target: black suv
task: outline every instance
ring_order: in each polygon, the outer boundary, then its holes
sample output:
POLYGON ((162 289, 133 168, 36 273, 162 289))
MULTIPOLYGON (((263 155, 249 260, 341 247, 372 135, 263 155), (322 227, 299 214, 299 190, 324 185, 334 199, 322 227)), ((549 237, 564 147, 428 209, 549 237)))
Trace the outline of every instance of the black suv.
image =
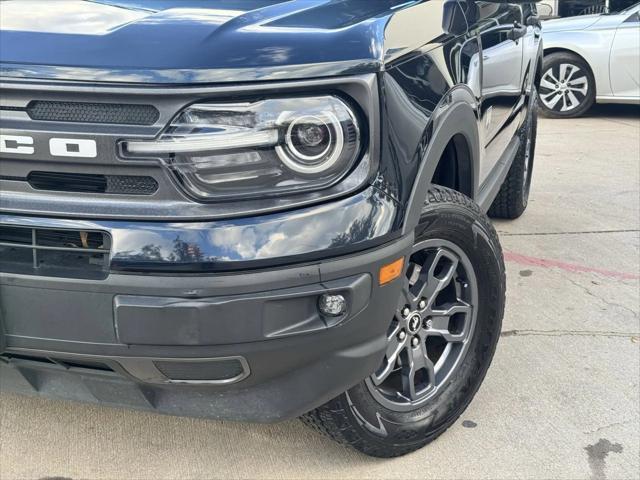
POLYGON ((505 296, 505 270, 497 236, 486 215, 516 219, 527 207, 536 136, 536 107, 541 61, 540 27, 534 3, 468 0, 58 0, 1 1, 0 331, 1 388, 183 415, 266 422, 296 417, 367 454, 384 457, 398 456, 424 446, 451 425, 469 404, 489 367, 500 332, 505 296))

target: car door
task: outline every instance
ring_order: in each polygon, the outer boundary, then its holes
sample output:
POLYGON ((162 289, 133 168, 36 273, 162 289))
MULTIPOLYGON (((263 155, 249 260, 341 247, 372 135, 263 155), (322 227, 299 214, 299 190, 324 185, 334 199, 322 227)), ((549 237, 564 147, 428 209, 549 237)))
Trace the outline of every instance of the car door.
POLYGON ((634 11, 627 16, 617 29, 613 40, 610 57, 610 78, 613 94, 615 97, 634 98, 640 98, 640 7, 636 7, 634 11))
POLYGON ((512 3, 485 1, 469 1, 466 10, 471 32, 478 35, 482 51, 481 82, 481 131, 484 148, 484 154, 480 163, 479 182, 483 183, 497 163, 515 132, 514 112, 522 96, 522 75, 524 44, 522 38, 526 33, 526 27, 522 25, 523 19, 520 5, 512 3))

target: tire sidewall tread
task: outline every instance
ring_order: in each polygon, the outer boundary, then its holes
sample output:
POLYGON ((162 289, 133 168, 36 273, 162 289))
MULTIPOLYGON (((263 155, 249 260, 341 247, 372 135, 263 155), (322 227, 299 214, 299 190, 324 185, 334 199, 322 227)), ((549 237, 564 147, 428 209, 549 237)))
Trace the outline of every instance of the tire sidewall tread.
POLYGON ((508 173, 491 205, 488 213, 491 218, 512 219, 520 218, 527 208, 535 161, 536 141, 537 137, 539 102, 537 91, 534 87, 527 113, 527 119, 519 131, 520 145, 513 160, 508 173), (529 162, 528 171, 528 186, 524 179, 525 162, 529 162))
POLYGON ((499 336, 505 303, 506 281, 503 257, 497 234, 489 219, 471 199, 456 191, 433 185, 428 192, 419 224, 416 230, 416 243, 428 238, 437 238, 452 241, 465 251, 473 265, 478 280, 479 300, 475 332, 468 350, 452 375, 427 404, 409 412, 392 411, 378 403, 369 391, 364 381, 353 388, 303 417, 304 422, 341 443, 352 447, 370 456, 389 458, 403 455, 419 449, 439 436, 457 420, 471 402, 485 376, 494 354, 499 336), (376 418, 386 435, 373 432, 371 428, 365 428, 362 418, 374 424, 376 418))

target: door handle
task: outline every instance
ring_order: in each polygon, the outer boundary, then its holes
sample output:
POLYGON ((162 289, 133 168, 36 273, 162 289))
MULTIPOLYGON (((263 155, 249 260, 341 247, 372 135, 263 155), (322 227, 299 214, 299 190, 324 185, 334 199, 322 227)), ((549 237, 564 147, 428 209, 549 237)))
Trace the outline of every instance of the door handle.
POLYGON ((507 34, 507 37, 511 40, 518 42, 519 39, 523 37, 527 34, 527 27, 516 22, 507 34))

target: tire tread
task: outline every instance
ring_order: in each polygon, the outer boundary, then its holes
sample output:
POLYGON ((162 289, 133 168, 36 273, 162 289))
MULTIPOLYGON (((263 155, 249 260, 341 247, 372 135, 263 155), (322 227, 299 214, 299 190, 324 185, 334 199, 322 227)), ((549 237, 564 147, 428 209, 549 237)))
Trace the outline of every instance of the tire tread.
MULTIPOLYGON (((529 110, 527 121, 524 126, 520 129, 519 134, 521 144, 518 150, 507 175, 502 184, 487 214, 493 218, 510 219, 510 220, 518 218, 523 214, 528 204, 523 199, 523 191, 526 187, 525 183, 523 179, 525 164, 527 160, 527 147, 528 135, 532 135, 531 151, 531 155, 535 155, 535 146, 537 131, 537 123, 538 101, 536 95, 529 110)), ((529 173, 530 177, 533 173, 533 158, 529 173)))
MULTIPOLYGON (((349 406, 342 395, 307 413, 301 417, 302 422, 317 432, 326 436, 341 444, 355 449, 367 455, 380 458, 392 458, 402 456, 417 450, 432 442, 454 424, 462 414, 477 392, 481 383, 469 378, 459 393, 446 404, 445 411, 451 412, 441 424, 431 430, 438 419, 433 418, 428 428, 430 433, 418 441, 408 444, 384 445, 367 441, 362 436, 355 425, 349 418, 349 406)), ((493 289, 498 292, 506 292, 506 278, 504 262, 497 232, 487 216, 473 200, 458 191, 436 185, 431 185, 424 203, 424 210, 429 210, 440 205, 455 205, 471 211, 486 232, 499 260, 501 288, 493 289)), ((501 319, 504 312, 504 293, 502 298, 492 298, 495 318, 501 319)), ((495 350, 497 342, 482 345, 485 352, 491 359, 495 350)), ((484 377, 489 364, 482 371, 478 371, 479 376, 484 377)))

